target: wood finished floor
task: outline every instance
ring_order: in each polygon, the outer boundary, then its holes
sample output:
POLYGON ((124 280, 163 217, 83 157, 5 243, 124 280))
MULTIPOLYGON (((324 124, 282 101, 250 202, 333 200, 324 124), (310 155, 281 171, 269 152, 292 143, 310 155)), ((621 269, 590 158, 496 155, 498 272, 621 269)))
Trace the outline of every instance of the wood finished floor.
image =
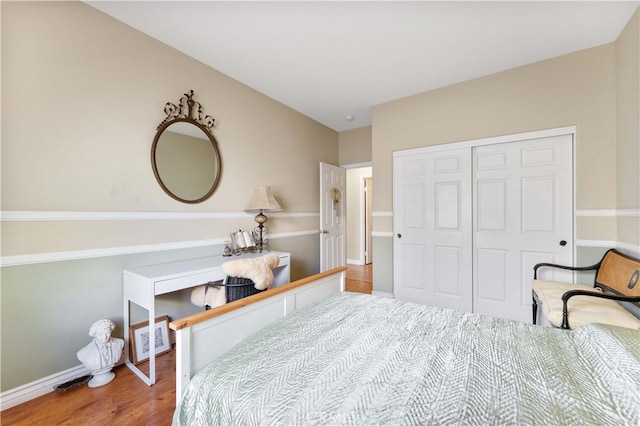
MULTIPOLYGON (((175 407, 175 350, 159 356, 156 361, 157 380, 155 385, 148 387, 124 365, 115 368, 116 377, 114 381, 102 387, 92 389, 85 385, 63 393, 53 392, 3 411, 0 415, 1 426, 16 425, 101 425, 150 425, 157 426, 170 425, 175 407)), ((348 265, 346 287, 347 291, 359 292, 371 294, 372 288, 372 264, 364 266, 348 265)))

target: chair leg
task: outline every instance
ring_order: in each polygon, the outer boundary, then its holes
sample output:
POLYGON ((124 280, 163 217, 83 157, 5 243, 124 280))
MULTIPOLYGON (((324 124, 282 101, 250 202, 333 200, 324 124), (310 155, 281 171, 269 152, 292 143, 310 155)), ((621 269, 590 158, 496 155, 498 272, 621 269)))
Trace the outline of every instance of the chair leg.
POLYGON ((537 324, 537 316, 538 306, 535 292, 532 292, 532 316, 533 322, 532 322, 534 325, 537 324))
POLYGON ((568 318, 568 311, 567 304, 566 302, 563 304, 562 321, 560 328, 563 329, 570 329, 568 318))

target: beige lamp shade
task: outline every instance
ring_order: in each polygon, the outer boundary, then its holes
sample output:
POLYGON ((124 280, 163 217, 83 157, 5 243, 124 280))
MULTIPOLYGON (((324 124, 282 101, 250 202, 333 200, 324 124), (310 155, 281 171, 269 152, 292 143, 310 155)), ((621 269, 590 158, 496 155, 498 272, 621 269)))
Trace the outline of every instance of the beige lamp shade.
POLYGON ((245 211, 251 212, 252 211, 277 211, 282 210, 281 206, 278 203, 273 195, 269 186, 257 186, 249 202, 245 208, 245 211))

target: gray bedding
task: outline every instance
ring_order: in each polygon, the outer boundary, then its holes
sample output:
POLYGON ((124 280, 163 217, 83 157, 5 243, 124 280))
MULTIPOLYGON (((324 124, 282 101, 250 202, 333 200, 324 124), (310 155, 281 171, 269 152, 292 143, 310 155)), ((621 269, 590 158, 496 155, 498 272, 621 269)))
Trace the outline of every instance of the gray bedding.
POLYGON ((309 306, 253 335, 198 373, 190 383, 174 416, 174 425, 311 425, 315 424, 480 425, 524 424, 533 425, 640 425, 640 331, 609 326, 590 325, 566 331, 354 293, 343 293, 309 306))

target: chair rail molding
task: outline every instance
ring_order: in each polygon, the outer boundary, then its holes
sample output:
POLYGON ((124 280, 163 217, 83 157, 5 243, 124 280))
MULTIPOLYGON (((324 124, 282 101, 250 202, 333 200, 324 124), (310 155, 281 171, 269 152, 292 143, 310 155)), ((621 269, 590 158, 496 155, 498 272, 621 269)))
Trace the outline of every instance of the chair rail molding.
MULTIPOLYGON (((79 250, 7 256, 0 257, 0 266, 4 267, 64 261, 68 261, 95 258, 162 251, 195 248, 216 245, 221 245, 230 238, 227 237, 189 241, 180 241, 167 243, 143 245, 79 250)), ((270 239, 275 239, 286 238, 318 234, 318 229, 289 232, 276 233, 268 235, 270 239)))
POLYGON ((640 217, 640 209, 580 209, 575 212, 576 217, 640 217))
MULTIPOLYGON (((1 211, 0 216, 1 222, 33 222, 82 221, 141 221, 152 220, 235 219, 253 218, 252 214, 244 212, 205 213, 191 212, 83 212, 61 211, 1 211)), ((186 241, 177 241, 165 243, 123 246, 53 252, 35 253, 22 255, 0 256, 0 266, 4 267, 95 258, 151 252, 195 248, 216 245, 222 245, 230 237, 222 236, 217 238, 186 241)), ((319 212, 277 212, 271 214, 272 217, 285 218, 319 218, 319 212)), ((286 238, 318 234, 317 228, 299 231, 274 233, 268 236, 272 239, 286 238)))
MULTIPOLYGON (((67 211, 1 211, 0 216, 1 222, 30 222, 35 221, 39 222, 58 221, 116 221, 120 220, 124 221, 137 220, 182 220, 205 219, 238 219, 250 217, 253 218, 253 215, 245 212, 208 212, 204 213, 194 212, 89 212, 67 211)), ((269 215, 275 217, 290 218, 319 217, 319 213, 313 212, 276 212, 269 215)))

